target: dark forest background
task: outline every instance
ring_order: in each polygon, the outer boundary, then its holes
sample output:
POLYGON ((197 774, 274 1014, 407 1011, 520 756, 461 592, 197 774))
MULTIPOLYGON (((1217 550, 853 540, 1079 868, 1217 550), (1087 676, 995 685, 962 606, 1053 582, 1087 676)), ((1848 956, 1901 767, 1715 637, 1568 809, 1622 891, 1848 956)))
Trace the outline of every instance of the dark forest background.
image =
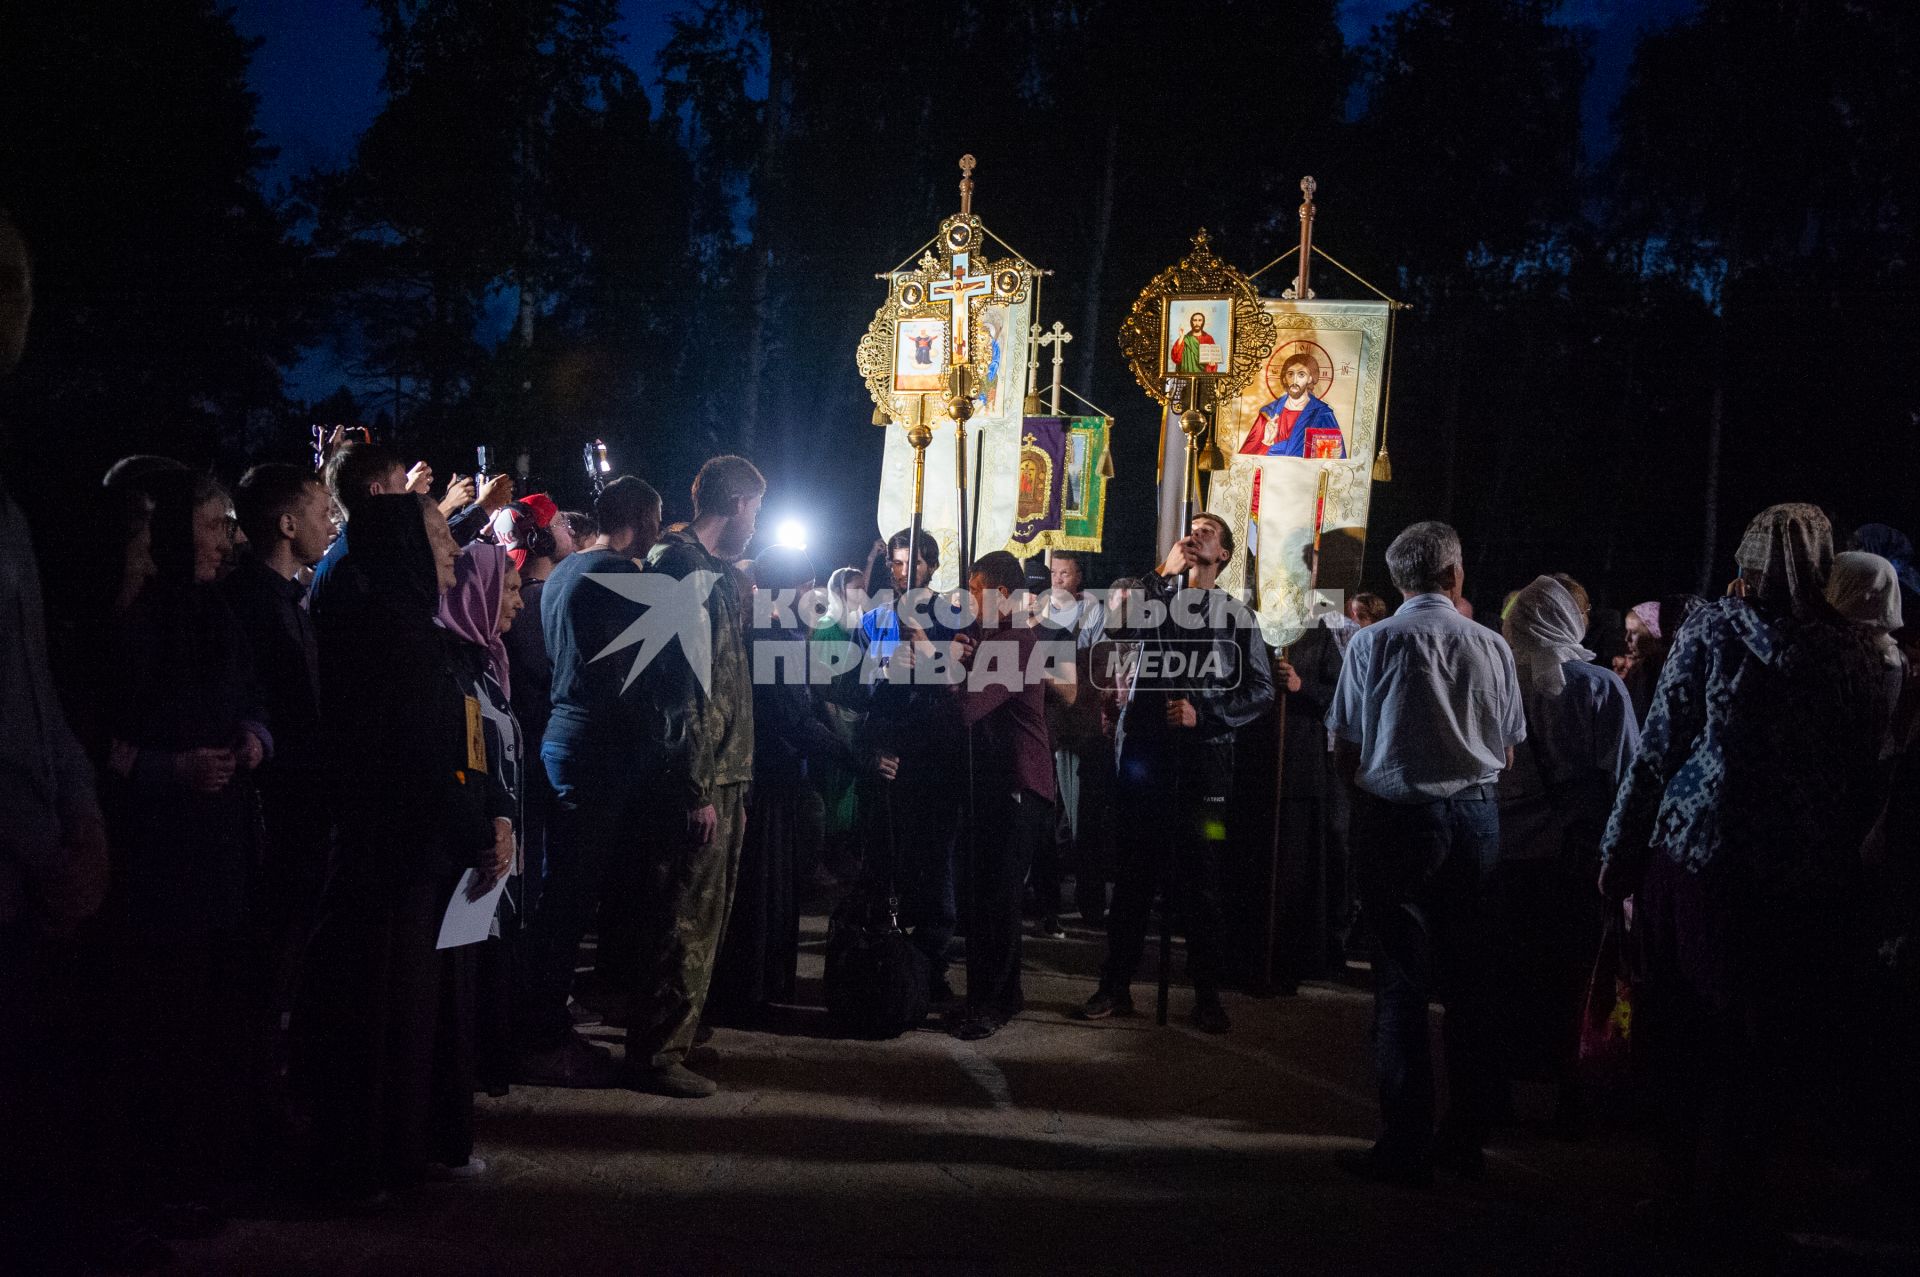
MULTIPOLYGON (((620 56, 616 0, 373 0, 385 57, 384 104, 345 165, 269 188, 245 41, 218 5, 187 0, 0 5, 0 194, 36 247, 38 306, 27 362, 0 393, 10 486, 52 511, 121 454, 156 450, 236 474, 246 460, 303 458, 309 421, 359 421, 446 473, 470 470, 475 444, 531 454, 534 484, 581 503, 580 444, 596 435, 680 509, 698 461, 720 450, 752 455, 776 485, 768 509, 807 517, 825 559, 857 554, 869 539, 881 444, 852 352, 882 293, 872 274, 908 255, 957 204, 955 158, 980 157, 978 209, 998 234, 1053 271, 1042 318, 1070 326, 1069 384, 1113 413, 1117 469, 1100 580, 1151 555, 1156 415, 1122 367, 1114 335, 1132 297, 1205 224, 1226 256, 1252 270, 1296 243, 1300 175, 1320 180, 1319 244, 1414 308, 1402 316, 1392 397, 1393 483, 1376 489, 1368 583, 1380 588, 1379 549, 1408 520, 1445 517, 1464 532, 1472 593, 1489 598, 1543 570, 1572 570, 1617 603, 1724 580, 1741 524, 1776 499, 1818 501, 1842 526, 1873 519, 1910 525, 1920 406, 1915 227, 1920 214, 1920 5, 1809 0, 1703 0, 1693 16, 1640 39, 1606 156, 1586 152, 1579 107, 1590 53, 1550 0, 1416 0, 1356 44, 1342 37, 1335 0, 1196 0, 1170 9, 1115 0, 969 0, 949 4, 688 0, 648 77, 620 56), (327 343, 343 354, 360 388, 312 404, 291 397, 288 373, 303 352, 327 343), (512 318, 498 342, 482 332, 503 306, 512 318)), ((1322 297, 1365 295, 1323 264, 1314 276, 1322 297)))

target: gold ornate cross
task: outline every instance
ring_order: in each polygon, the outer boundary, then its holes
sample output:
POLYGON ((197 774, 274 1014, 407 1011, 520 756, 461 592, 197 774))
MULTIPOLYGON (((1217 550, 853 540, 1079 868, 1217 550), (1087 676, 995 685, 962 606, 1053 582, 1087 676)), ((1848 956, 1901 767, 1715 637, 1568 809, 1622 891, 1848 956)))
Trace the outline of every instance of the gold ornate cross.
POLYGON ((961 196, 961 204, 960 213, 963 217, 971 215, 971 202, 974 186, 972 174, 977 164, 975 157, 970 154, 964 154, 959 161, 962 177, 959 187, 961 196))

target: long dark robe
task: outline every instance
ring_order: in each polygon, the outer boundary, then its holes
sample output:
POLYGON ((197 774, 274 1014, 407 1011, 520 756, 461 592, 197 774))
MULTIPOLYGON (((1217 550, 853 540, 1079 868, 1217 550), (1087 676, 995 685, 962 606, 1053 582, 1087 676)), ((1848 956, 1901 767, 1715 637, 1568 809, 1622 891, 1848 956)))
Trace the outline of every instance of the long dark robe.
POLYGON ((471 1154, 472 1026, 460 1022, 461 993, 435 945, 441 916, 464 869, 491 854, 492 816, 510 814, 496 780, 468 766, 467 717, 451 638, 433 623, 438 587, 417 497, 374 497, 354 513, 349 558, 369 588, 318 595, 313 603, 320 653, 322 699, 338 802, 339 858, 310 962, 306 1028, 319 1169, 326 1188, 354 1196, 418 1181, 430 1160, 457 1166, 471 1154))
MULTIPOLYGON (((497 934, 477 944, 442 951, 443 980, 457 991, 472 988, 468 1003, 454 1003, 452 1010, 472 1025, 473 1071, 477 1088, 497 1097, 508 1093, 516 1057, 512 1020, 512 998, 517 966, 525 959, 521 937, 527 920, 526 883, 534 871, 530 863, 526 872, 511 876, 496 918, 497 934)), ((536 756, 529 766, 527 745, 514 708, 489 670, 487 648, 462 642, 455 653, 463 692, 486 705, 482 720, 489 773, 501 783, 511 807, 524 858, 528 843, 528 780, 542 770, 536 756)))
MULTIPOLYGON (((770 1003, 790 1002, 794 996, 799 940, 797 865, 810 764, 831 763, 850 769, 853 754, 826 717, 826 708, 810 686, 763 683, 754 687, 754 777, 747 804, 747 820, 734 899, 709 995, 709 1016, 723 1019, 751 1017, 770 1003)), ((803 643, 803 633, 776 627, 754 632, 749 643, 803 643)))
POLYGON ((1279 825, 1279 855, 1274 858, 1270 821, 1258 818, 1242 821, 1233 835, 1244 849, 1236 890, 1233 965, 1253 989, 1290 991, 1303 979, 1323 978, 1339 962, 1350 893, 1344 812, 1332 774, 1324 719, 1340 674, 1342 655, 1332 630, 1317 626, 1302 633, 1287 654, 1303 683, 1299 693, 1287 693, 1276 678, 1276 694, 1285 698, 1286 716, 1279 801, 1274 801, 1274 724, 1270 716, 1241 732, 1236 787, 1243 813, 1274 812, 1279 825), (1274 909, 1271 921, 1265 919, 1270 889, 1274 909), (1270 970, 1267 963, 1269 925, 1272 929, 1270 970))
POLYGON ((257 791, 244 767, 217 795, 193 792, 174 775, 175 756, 197 748, 233 749, 247 723, 267 734, 247 639, 215 586, 193 582, 192 515, 205 482, 182 471, 155 490, 154 554, 161 571, 122 620, 108 668, 97 673, 108 685, 104 737, 137 750, 130 772, 115 776, 105 795, 115 858, 113 893, 104 916, 115 992, 114 1043, 124 1081, 126 1170, 136 1196, 175 1201, 193 1198, 247 1173, 261 1062, 255 1047, 263 1038, 265 950, 252 909, 260 844, 257 791))

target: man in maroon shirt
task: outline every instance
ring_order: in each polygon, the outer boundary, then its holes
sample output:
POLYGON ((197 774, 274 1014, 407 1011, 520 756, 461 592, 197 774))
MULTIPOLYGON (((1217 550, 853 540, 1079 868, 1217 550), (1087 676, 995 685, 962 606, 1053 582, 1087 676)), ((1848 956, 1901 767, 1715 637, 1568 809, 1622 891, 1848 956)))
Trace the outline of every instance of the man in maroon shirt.
POLYGON ((1055 792, 1052 750, 1046 719, 1046 694, 1049 683, 1070 704, 1075 694, 1073 641, 1048 638, 1032 608, 1013 609, 1015 595, 1026 591, 1024 568, 1011 552, 995 551, 976 563, 969 583, 980 622, 978 641, 966 632, 954 638, 955 651, 967 675, 953 686, 973 739, 975 836, 968 871, 973 920, 967 941, 967 999, 953 1032, 962 1040, 978 1040, 993 1034, 1024 1007, 1020 979, 1022 948, 1021 895, 1035 848, 1052 834, 1055 792))

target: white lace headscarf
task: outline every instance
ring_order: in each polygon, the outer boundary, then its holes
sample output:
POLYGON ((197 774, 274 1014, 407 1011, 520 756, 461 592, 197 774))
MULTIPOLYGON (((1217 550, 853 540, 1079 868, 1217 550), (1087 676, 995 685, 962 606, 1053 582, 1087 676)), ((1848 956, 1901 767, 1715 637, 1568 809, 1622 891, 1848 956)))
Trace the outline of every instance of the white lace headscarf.
POLYGON ((1858 551, 1835 554, 1827 586, 1827 600, 1845 619, 1874 631, 1888 665, 1898 664, 1898 649, 1890 635, 1902 628, 1903 618, 1898 573, 1892 562, 1880 555, 1858 551))
POLYGON ((1595 653, 1581 645, 1587 622, 1572 594, 1559 582, 1543 574, 1516 593, 1503 623, 1503 631, 1513 651, 1518 678, 1524 687, 1555 697, 1565 688, 1564 661, 1590 661, 1595 653))

